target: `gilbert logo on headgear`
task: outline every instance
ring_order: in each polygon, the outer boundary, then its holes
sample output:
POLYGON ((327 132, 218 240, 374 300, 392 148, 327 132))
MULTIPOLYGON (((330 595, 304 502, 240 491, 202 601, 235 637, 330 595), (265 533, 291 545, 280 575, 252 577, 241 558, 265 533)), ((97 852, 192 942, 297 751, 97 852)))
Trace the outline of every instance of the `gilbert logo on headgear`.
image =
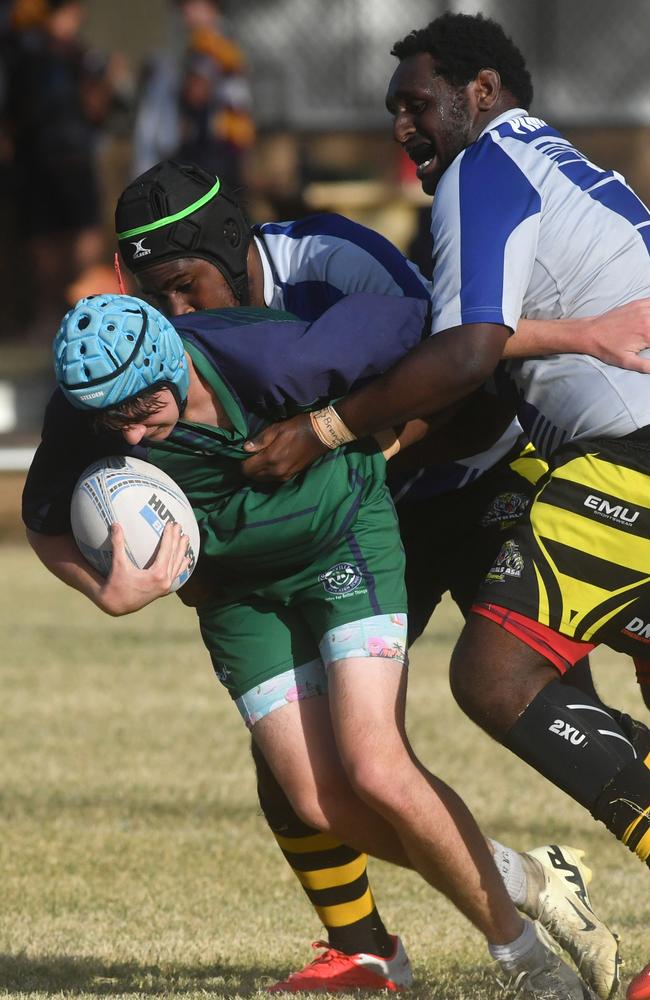
POLYGON ((133 259, 135 259, 148 255, 152 252, 151 249, 143 247, 144 238, 131 244, 135 247, 135 251, 133 255, 133 259))

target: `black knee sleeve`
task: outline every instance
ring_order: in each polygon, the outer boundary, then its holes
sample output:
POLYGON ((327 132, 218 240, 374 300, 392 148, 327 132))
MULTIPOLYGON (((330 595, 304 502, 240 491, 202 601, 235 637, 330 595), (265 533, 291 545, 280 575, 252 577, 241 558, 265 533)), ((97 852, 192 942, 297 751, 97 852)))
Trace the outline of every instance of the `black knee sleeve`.
POLYGON ((568 685, 590 695, 597 702, 601 701, 594 686, 589 658, 585 657, 579 661, 560 678, 561 683, 568 685))
POLYGON ((608 712, 612 717, 632 744, 639 758, 644 758, 650 754, 650 728, 643 723, 627 714, 620 711, 609 706, 604 706, 608 712))
POLYGON ((643 723, 626 714, 603 703, 594 686, 588 658, 583 658, 561 678, 562 682, 590 695, 596 704, 608 712, 633 745, 639 757, 646 757, 650 752, 650 729, 643 723))
POLYGON ((604 706, 599 704, 583 692, 559 681, 553 681, 543 688, 521 715, 504 740, 506 746, 578 802, 591 811, 603 790, 620 771, 636 759, 636 752, 628 737, 604 706))

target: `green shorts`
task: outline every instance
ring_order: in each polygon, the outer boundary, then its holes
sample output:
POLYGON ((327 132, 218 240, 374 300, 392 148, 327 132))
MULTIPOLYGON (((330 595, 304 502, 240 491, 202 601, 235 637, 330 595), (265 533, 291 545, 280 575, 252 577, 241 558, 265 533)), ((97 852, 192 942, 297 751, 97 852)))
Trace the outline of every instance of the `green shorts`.
POLYGON ((332 651, 332 634, 336 643, 341 636, 340 626, 374 618, 383 623, 390 619, 390 642, 382 644, 378 639, 387 632, 382 623, 379 634, 366 635, 357 641, 364 627, 357 627, 354 652, 346 648, 342 655, 388 656, 404 663, 406 642, 406 593, 404 581, 404 555, 393 505, 387 490, 383 489, 366 501, 343 538, 323 552, 320 557, 295 574, 256 589, 246 598, 231 602, 207 602, 197 608, 203 640, 210 654, 216 674, 233 699, 237 699, 273 678, 316 660, 338 658, 332 651), (396 631, 403 635, 403 647, 395 640, 396 631))

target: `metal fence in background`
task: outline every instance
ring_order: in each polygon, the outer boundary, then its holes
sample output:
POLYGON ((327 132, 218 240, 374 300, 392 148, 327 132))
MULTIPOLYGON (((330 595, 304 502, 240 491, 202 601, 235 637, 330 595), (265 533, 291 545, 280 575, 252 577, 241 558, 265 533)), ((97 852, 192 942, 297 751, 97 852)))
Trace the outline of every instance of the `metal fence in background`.
POLYGON ((534 112, 560 125, 637 125, 650 123, 650 83, 648 79, 648 56, 650 45, 650 2, 643 0, 551 0, 398 0, 225 0, 223 5, 252 67, 257 122, 262 126, 307 129, 370 129, 386 126, 383 97, 395 60, 389 55, 393 43, 412 29, 423 26, 445 10, 484 14, 498 20, 524 52, 535 83, 534 112))

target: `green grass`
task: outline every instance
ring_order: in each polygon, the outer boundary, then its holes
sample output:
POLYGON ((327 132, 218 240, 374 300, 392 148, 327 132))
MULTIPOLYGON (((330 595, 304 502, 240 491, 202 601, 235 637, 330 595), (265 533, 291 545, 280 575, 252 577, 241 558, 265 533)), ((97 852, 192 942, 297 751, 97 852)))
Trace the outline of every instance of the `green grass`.
MULTIPOLYGON (((0 548, 3 577, 0 596, 3 678, 0 780, 2 831, 0 845, 0 992, 16 997, 87 996, 137 996, 228 997, 250 995, 309 958, 309 942, 322 931, 266 827, 257 806, 247 736, 235 710, 214 679, 191 612, 172 596, 131 617, 113 621, 49 575, 24 545, 0 548)), ((648 961, 645 931, 650 920, 646 870, 576 805, 484 735, 459 713, 448 691, 445 665, 460 623, 454 607, 443 606, 412 658, 409 729, 422 760, 464 794, 486 832, 519 849, 559 840, 585 848, 594 870, 593 903, 621 935, 629 975, 648 961)), ((418 1000, 486 1000, 497 995, 482 938, 450 906, 413 875, 373 862, 370 874, 388 928, 403 935, 419 982, 411 995, 418 1000)), ((596 657, 596 679, 605 697, 645 718, 629 661, 603 652, 596 657)))

